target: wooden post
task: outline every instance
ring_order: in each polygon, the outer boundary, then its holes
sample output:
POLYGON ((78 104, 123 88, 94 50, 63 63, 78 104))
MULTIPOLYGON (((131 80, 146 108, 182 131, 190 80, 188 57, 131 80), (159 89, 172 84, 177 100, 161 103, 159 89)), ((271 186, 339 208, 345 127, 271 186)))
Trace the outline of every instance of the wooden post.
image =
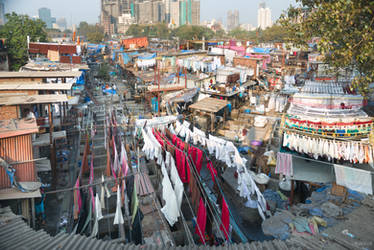
POLYGON ((291 180, 291 191, 290 204, 292 207, 294 200, 294 180, 291 180))
POLYGON ((188 70, 184 69, 185 81, 185 88, 187 88, 187 71, 188 70))
POLYGON ((215 121, 216 115, 213 113, 211 113, 211 132, 215 131, 214 130, 215 121))
POLYGON ((31 198, 31 203, 32 219, 32 228, 36 229, 34 228, 36 228, 35 219, 35 198, 31 198))
POLYGON ((28 225, 30 225, 30 221, 29 206, 29 199, 23 199, 21 200, 22 216, 27 219, 28 225))
POLYGON ((63 122, 63 111, 62 113, 63 109, 61 103, 59 103, 59 107, 60 119, 60 126, 62 130, 63 122))

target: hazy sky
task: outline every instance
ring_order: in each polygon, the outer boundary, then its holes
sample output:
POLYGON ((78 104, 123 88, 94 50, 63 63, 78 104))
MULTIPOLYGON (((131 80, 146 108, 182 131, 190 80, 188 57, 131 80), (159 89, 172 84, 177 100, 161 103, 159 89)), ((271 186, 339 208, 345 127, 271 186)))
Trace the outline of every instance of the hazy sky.
MULTIPOLYGON (((76 24, 84 20, 90 23, 95 23, 99 21, 100 7, 100 0, 5 0, 5 9, 6 13, 13 11, 22 14, 27 14, 30 16, 38 16, 38 8, 45 7, 50 8, 54 17, 58 18, 65 17, 70 26, 71 21, 76 24)), ((257 13, 258 5, 263 0, 201 0, 201 21, 213 19, 220 19, 225 22, 228 9, 238 9, 240 14, 240 23, 249 23, 253 25, 257 25, 257 13)), ((279 17, 283 10, 287 9, 290 4, 294 4, 296 0, 266 0, 267 5, 272 11, 272 18, 274 22, 279 17)))

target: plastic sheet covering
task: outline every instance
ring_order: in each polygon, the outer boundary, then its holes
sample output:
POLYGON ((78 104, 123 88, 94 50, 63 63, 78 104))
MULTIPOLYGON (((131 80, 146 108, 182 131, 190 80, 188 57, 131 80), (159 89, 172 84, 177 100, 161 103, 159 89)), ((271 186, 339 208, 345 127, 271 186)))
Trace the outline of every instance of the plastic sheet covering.
POLYGON ((135 122, 136 127, 138 128, 149 127, 153 127, 164 126, 176 121, 178 117, 176 116, 164 116, 162 117, 155 117, 151 119, 137 119, 135 122))
POLYGON ((171 93, 164 96, 163 95, 162 101, 162 105, 165 105, 167 101, 168 102, 171 103, 188 102, 192 100, 196 95, 199 91, 199 89, 197 88, 193 88, 191 89, 183 90, 171 93))

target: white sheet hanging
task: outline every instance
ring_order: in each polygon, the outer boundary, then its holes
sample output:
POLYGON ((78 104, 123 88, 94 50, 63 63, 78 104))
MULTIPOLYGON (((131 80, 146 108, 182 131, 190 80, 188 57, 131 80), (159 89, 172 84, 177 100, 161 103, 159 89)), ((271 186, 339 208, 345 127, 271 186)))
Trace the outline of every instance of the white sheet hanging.
POLYGON ((359 169, 335 164, 334 167, 336 179, 336 183, 339 185, 346 187, 355 191, 363 193, 372 195, 373 193, 372 180, 372 175, 370 171, 367 171, 359 169))
POLYGON ((169 224, 172 226, 177 222, 179 216, 180 216, 178 208, 177 199, 175 193, 173 189, 168 175, 164 163, 162 163, 161 170, 163 175, 162 186, 163 187, 162 192, 163 200, 165 201, 165 205, 161 209, 161 211, 164 215, 169 224))
POLYGON ((113 225, 120 224, 124 224, 124 221, 121 208, 121 194, 119 185, 117 185, 117 203, 115 216, 113 225))

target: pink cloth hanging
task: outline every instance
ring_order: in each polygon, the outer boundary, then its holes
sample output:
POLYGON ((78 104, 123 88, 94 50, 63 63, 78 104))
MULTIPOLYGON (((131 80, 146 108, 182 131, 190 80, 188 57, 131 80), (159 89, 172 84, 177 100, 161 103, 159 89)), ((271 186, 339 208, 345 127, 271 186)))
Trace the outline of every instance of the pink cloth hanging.
POLYGON ((80 181, 79 176, 74 186, 74 187, 78 189, 74 190, 74 204, 73 213, 74 219, 78 219, 80 210, 81 210, 82 204, 82 202, 79 188, 80 186, 80 181))
POLYGON ((293 176, 293 168, 292 155, 290 154, 278 152, 277 155, 277 161, 275 171, 276 174, 282 174, 288 176, 293 176))
POLYGON ((220 229, 224 234, 226 238, 226 240, 229 240, 229 234, 228 236, 229 229, 230 217, 228 207, 226 203, 224 198, 222 198, 222 205, 221 222, 220 229))

